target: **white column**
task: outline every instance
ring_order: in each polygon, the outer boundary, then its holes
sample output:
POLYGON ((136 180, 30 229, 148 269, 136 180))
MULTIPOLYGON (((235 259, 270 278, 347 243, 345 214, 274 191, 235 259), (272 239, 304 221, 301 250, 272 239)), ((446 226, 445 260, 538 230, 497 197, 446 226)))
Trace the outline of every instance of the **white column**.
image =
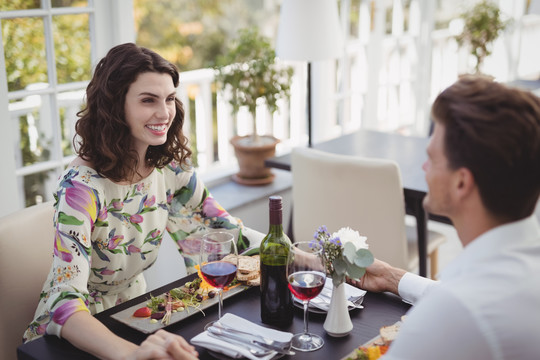
POLYGON ((135 33, 133 0, 94 0, 95 16, 95 45, 96 51, 95 53, 97 61, 105 56, 109 49, 117 45, 128 42, 135 42, 136 37, 135 33))
POLYGON ((415 130, 417 134, 421 134, 428 135, 430 122, 431 95, 432 41, 431 37, 434 28, 435 2, 431 0, 416 0, 411 3, 411 13, 413 13, 413 7, 417 7, 419 16, 419 25, 417 37, 418 60, 416 70, 415 94, 416 100, 416 109, 415 130))
POLYGON ((363 118, 362 127, 375 130, 378 126, 378 116, 380 80, 380 72, 382 60, 382 44, 384 40, 386 22, 385 17, 386 9, 388 5, 388 1, 371 1, 372 15, 371 19, 372 25, 367 48, 368 69, 367 74, 367 88, 365 109, 365 113, 363 118))
POLYGON ((15 148, 11 137, 14 131, 8 107, 8 93, 6 69, 5 59, 1 31, 0 32, 0 119, 2 119, 2 130, 0 133, 0 153, 2 157, 2 162, 0 176, 0 200, 0 216, 4 216, 21 208, 17 188, 17 183, 15 173, 15 148))

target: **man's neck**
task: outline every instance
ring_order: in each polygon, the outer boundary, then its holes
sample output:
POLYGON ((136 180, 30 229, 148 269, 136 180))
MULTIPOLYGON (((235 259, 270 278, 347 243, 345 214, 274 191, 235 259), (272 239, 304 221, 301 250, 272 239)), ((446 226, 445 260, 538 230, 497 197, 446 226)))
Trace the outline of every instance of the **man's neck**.
POLYGON ((491 216, 483 209, 473 213, 468 213, 466 212, 459 216, 452 217, 452 221, 457 231, 458 235, 463 247, 465 247, 481 235, 486 232, 505 223, 491 216))

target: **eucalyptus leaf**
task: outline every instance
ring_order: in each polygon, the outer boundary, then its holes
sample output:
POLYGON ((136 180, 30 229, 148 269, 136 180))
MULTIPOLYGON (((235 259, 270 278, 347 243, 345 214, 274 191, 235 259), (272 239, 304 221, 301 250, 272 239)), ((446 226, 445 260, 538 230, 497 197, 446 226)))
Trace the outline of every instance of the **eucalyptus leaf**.
POLYGON ((334 266, 334 272, 338 275, 342 276, 346 274, 347 268, 347 264, 343 259, 339 259, 339 258, 335 260, 333 264, 334 266))
POLYGON ((373 254, 368 250, 366 249, 359 249, 356 253, 356 257, 354 261, 354 264, 360 267, 364 267, 364 268, 372 264, 374 260, 373 254))
POLYGON ((351 263, 353 263, 355 259, 356 255, 356 247, 351 243, 345 243, 344 246, 343 254, 347 259, 351 263))
POLYGON ((340 285, 344 282, 345 277, 341 275, 339 275, 333 272, 332 277, 333 286, 336 287, 340 285))
POLYGON ((364 267, 354 266, 356 265, 352 265, 348 267, 347 271, 348 277, 352 278, 353 279, 359 279, 364 275, 366 270, 365 269, 364 267))

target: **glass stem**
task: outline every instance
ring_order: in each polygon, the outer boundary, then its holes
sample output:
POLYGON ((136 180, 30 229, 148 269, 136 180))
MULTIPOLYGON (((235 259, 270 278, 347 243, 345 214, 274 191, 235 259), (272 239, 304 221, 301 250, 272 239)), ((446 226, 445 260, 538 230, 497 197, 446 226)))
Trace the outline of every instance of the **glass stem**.
POLYGON ((304 334, 307 335, 308 333, 308 312, 309 300, 307 301, 303 301, 304 309, 304 334))
POLYGON ((222 289, 219 289, 218 292, 218 298, 219 302, 218 309, 218 319, 221 319, 221 316, 223 304, 222 293, 222 289))

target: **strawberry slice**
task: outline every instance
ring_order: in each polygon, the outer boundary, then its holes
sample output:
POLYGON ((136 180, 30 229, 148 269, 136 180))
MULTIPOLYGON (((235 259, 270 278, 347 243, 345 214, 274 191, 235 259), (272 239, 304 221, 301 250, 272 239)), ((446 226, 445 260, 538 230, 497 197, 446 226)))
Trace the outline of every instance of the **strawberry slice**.
POLYGON ((138 309, 133 313, 134 318, 135 317, 139 317, 143 318, 146 317, 150 317, 152 313, 151 309, 148 307, 143 307, 138 309))

